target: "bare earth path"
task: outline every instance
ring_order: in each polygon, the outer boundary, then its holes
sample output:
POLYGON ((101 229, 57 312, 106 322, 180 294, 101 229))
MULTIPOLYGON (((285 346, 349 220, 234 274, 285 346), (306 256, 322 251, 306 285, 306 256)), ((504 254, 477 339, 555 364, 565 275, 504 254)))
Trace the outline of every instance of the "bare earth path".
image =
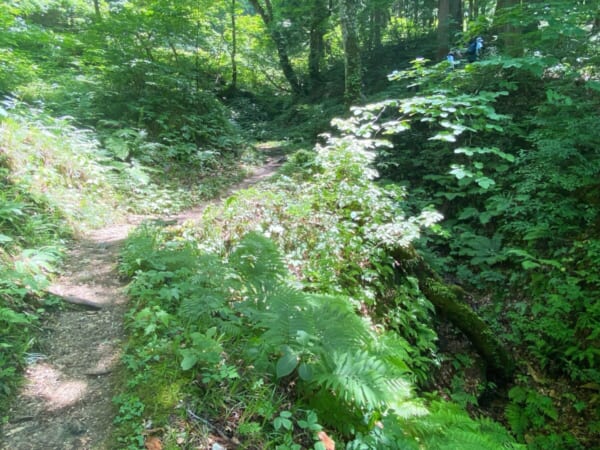
MULTIPOLYGON (((121 343, 124 339, 123 316, 127 308, 123 282, 119 280, 116 269, 120 246, 129 232, 142 219, 133 217, 127 223, 97 230, 74 242, 69 254, 64 273, 49 290, 73 303, 82 302, 87 306, 70 308, 54 315, 45 325, 41 352, 32 355, 26 372, 26 382, 10 410, 9 421, 3 428, 1 450, 110 450, 107 443, 114 415, 112 403, 115 381, 113 375, 119 360, 121 343)), ((241 183, 231 188, 226 194, 245 188, 272 175, 279 165, 281 154, 273 150, 265 165, 241 183)), ((180 222, 198 217, 204 208, 200 205, 173 218, 180 222)))

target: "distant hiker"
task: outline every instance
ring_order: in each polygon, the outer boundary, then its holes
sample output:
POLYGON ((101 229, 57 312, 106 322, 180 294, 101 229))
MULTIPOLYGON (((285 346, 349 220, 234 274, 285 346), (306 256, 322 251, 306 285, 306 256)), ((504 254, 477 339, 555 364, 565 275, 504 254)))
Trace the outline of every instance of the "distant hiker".
POLYGON ((484 44, 484 39, 480 36, 470 42, 466 52, 467 58, 470 63, 474 62, 480 59, 484 44))
POLYGON ((450 65, 450 69, 453 70, 456 65, 460 63, 457 59, 461 56, 458 50, 454 49, 453 49, 448 53, 447 57, 447 61, 450 65))

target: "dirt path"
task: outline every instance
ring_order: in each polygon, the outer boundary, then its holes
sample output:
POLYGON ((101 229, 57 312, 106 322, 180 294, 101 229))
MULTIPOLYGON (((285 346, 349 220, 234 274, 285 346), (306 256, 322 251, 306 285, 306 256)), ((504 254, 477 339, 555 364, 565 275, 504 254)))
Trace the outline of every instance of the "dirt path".
MULTIPOLYGON (((53 285, 50 291, 73 302, 85 303, 85 307, 76 306, 56 314, 45 324, 40 353, 32 354, 25 375, 25 384, 10 410, 9 421, 3 428, 1 450, 109 450, 107 443, 114 415, 112 400, 115 381, 112 376, 119 361, 121 344, 124 340, 123 317, 127 307, 124 285, 118 278, 116 270, 119 249, 128 233, 142 218, 133 216, 128 223, 97 230, 74 242, 69 254, 64 273, 53 285)), ((281 153, 274 149, 269 151, 267 163, 244 181, 232 187, 225 195, 250 186, 272 175, 281 163, 281 153)), ((204 207, 200 206, 171 218, 180 222, 199 217, 204 207)))

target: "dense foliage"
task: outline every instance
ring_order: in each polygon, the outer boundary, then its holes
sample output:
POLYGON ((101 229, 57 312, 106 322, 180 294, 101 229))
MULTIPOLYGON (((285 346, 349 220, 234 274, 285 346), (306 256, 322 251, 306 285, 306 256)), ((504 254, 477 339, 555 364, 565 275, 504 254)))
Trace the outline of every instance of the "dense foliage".
POLYGON ((392 149, 379 153, 378 166, 384 175, 409 187, 416 203, 426 202, 444 213, 444 237, 430 236, 423 244, 437 267, 488 299, 477 304, 510 344, 524 352, 528 361, 517 386, 510 391, 511 402, 506 411, 510 426, 521 439, 529 432, 528 443, 534 448, 568 448, 592 444, 585 438, 577 445, 574 438, 597 433, 598 410, 593 399, 597 397, 598 375, 597 333, 600 317, 598 307, 598 286, 595 274, 598 270, 597 240, 599 211, 597 202, 599 171, 598 136, 592 124, 596 122, 599 98, 596 68, 598 50, 581 27, 586 20, 585 11, 557 1, 549 11, 528 6, 546 25, 524 35, 531 46, 522 56, 490 58, 464 70, 445 71, 445 67, 425 68, 419 60, 410 72, 393 74, 391 79, 420 83, 420 95, 373 105, 357 111, 357 119, 365 130, 397 135, 392 149), (547 376, 579 387, 548 393, 543 386, 551 384, 547 376), (547 46, 564 33, 568 33, 568 45, 547 46), (574 419, 562 428, 556 421, 565 412, 574 419), (548 435, 549 422, 561 430, 561 435, 548 435), (383 109, 392 107, 397 112, 381 114, 383 109))
POLYGON ((432 212, 404 218, 398 206, 398 193, 378 188, 369 178, 367 147, 373 142, 332 138, 310 165, 314 177, 301 184, 286 177, 267 191, 251 191, 229 200, 220 214, 207 210, 201 228, 158 229, 149 225, 131 236, 124 250, 121 271, 135 277, 129 291, 136 302, 128 323, 134 334, 125 360, 132 377, 142 365, 149 368, 128 383, 134 394, 119 399, 122 420, 128 425, 122 442, 131 443, 140 432, 138 420, 126 420, 133 404, 151 405, 156 377, 173 376, 172 359, 179 360, 184 379, 197 379, 197 389, 182 389, 187 411, 212 422, 237 420, 235 438, 243 448, 282 448, 323 447, 316 434, 324 429, 351 448, 418 448, 421 441, 431 449, 470 445, 481 448, 506 448, 512 441, 500 426, 487 420, 473 421, 463 412, 434 398, 426 400, 415 397, 411 384, 425 380, 427 368, 433 363, 435 333, 427 326, 430 306, 409 278, 395 288, 391 280, 393 261, 382 249, 397 245, 407 246, 438 218, 432 212), (384 289, 395 310, 375 311, 384 289), (255 213, 249 218, 249 204, 255 213))

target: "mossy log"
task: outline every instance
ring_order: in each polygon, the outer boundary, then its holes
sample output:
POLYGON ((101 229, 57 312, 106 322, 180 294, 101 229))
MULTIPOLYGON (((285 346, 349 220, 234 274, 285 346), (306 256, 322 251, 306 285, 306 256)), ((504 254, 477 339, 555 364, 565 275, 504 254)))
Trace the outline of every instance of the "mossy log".
POLYGON ((419 289, 434 306, 437 312, 446 318, 468 338, 485 363, 487 377, 500 385, 505 384, 513 378, 515 365, 513 360, 490 328, 465 301, 465 291, 458 286, 445 283, 437 273, 418 255, 414 249, 400 249, 395 252, 394 256, 400 267, 416 276, 419 282, 419 289))

